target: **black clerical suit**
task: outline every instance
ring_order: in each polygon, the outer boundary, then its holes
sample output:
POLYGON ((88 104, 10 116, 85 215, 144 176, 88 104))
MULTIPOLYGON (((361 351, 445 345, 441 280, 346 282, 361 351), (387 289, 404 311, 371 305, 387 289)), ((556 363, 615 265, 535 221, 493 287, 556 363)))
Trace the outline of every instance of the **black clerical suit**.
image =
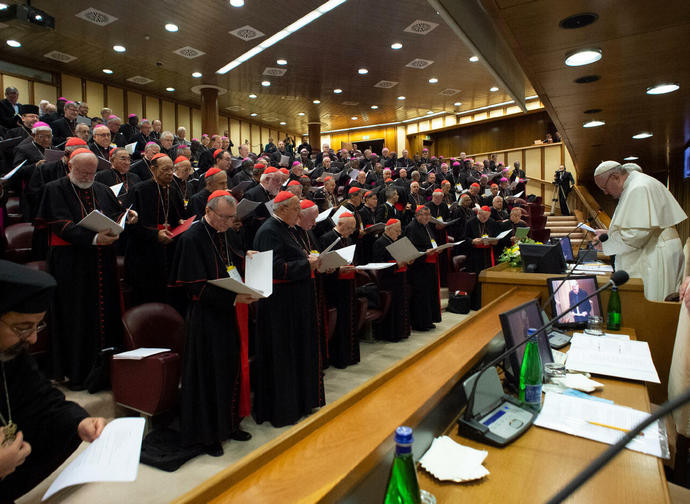
POLYGON ((52 140, 53 146, 64 144, 68 137, 76 137, 75 130, 77 123, 76 119, 70 122, 66 117, 62 117, 55 121, 51 126, 53 134, 52 140))
POLYGON ((151 162, 143 156, 141 159, 131 164, 130 169, 130 173, 136 174, 140 179, 142 181, 150 180, 153 176, 150 168, 151 162))
MULTIPOLYGON (((4 126, 5 128, 10 129, 16 127, 19 116, 11 102, 7 98, 3 98, 5 99, 0 100, 0 125, 4 126)), ((15 106, 20 107, 21 105, 18 101, 15 106)))
MULTIPOLYGON (((407 280, 407 266, 398 267, 397 265, 379 271, 378 277, 381 289, 391 292, 392 298, 390 308, 385 318, 374 326, 374 336, 378 339, 384 339, 390 341, 398 341, 408 337, 411 331, 410 324, 409 307, 407 301, 409 297, 409 288, 407 280)), ((394 243, 392 239, 384 233, 374 243, 372 261, 378 263, 395 262, 386 247, 394 243)))
MULTIPOLYGON (((412 329, 424 331, 432 328, 434 322, 441 322, 439 274, 436 255, 432 254, 419 257, 408 269, 408 279, 411 291, 410 302, 410 314, 412 329)), ((425 251, 432 248, 432 233, 427 226, 422 225, 415 217, 407 227, 405 234, 419 251, 425 251)))

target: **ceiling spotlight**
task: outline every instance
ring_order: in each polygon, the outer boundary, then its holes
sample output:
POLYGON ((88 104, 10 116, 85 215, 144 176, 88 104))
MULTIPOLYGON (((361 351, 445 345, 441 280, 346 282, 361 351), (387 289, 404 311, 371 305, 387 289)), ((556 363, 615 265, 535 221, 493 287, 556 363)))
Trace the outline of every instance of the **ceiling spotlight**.
POLYGON ((338 88, 334 89, 333 88, 333 93, 336 94, 341 94, 343 92, 342 89, 338 88))
POLYGON ((21 47, 21 43, 15 40, 7 40, 6 42, 8 46, 15 48, 21 47))
POLYGON ((286 63, 288 63, 286 59, 279 59, 275 61, 277 64, 283 66, 288 64, 286 63))
POLYGON ((170 23, 169 23, 165 25, 165 30, 169 32, 177 32, 179 29, 177 25, 170 23))
POLYGON ((304 112, 300 112, 296 115, 300 116, 304 116, 305 114, 304 112))
POLYGON ((319 104, 321 103, 320 100, 316 99, 314 100, 313 101, 314 104, 319 104))
POLYGON ((351 118, 352 120, 356 120, 359 118, 356 116, 352 116, 351 118))
POLYGON ((243 1, 245 0, 230 0, 230 5, 233 7, 243 7, 245 2, 243 1))
POLYGON ((673 92, 679 89, 679 85, 676 83, 663 83, 647 88, 646 93, 652 95, 657 95, 669 93, 673 92))
POLYGON ((202 77, 202 73, 200 72, 193 72, 192 75, 193 78, 198 78, 202 77))
POLYGON ((430 84, 434 84, 438 83, 438 79, 434 77, 433 77, 428 80, 428 81, 430 84))
POLYGON ((641 132, 632 136, 633 139, 644 139, 652 137, 654 135, 650 132, 641 132))
POLYGON ((284 125, 283 126, 287 124, 285 121, 282 121, 281 120, 280 125, 284 125))
POLYGON ((362 75, 368 74, 368 69, 364 68, 359 68, 358 71, 359 74, 362 75))
POLYGON ((427 112, 427 116, 428 115, 435 113, 431 110, 428 110, 427 112))
POLYGON ((113 74, 113 70, 106 68, 102 70, 105 74, 113 74))
POLYGON ((375 110, 379 108, 377 105, 372 105, 370 108, 375 110))
POLYGON ((456 102, 455 101, 454 106, 458 107, 462 105, 462 102, 456 102))
POLYGON ((257 95, 253 93, 252 93, 248 95, 250 99, 256 99, 257 97, 257 95))
POLYGON ((174 92, 175 90, 176 89, 172 87, 168 87, 167 86, 166 91, 170 92, 174 92))
POLYGON ((264 87, 269 87, 271 85, 270 81, 264 80, 266 81, 262 81, 261 84, 264 87))
POLYGON ((583 127, 588 128, 603 126, 606 122, 599 120, 593 120, 583 123, 583 127))
POLYGON ((402 101, 403 100, 407 99, 405 98, 407 97, 400 95, 402 96, 398 96, 397 99, 402 101))
POLYGON ((469 59, 470 62, 478 62, 479 60, 480 59, 476 56, 471 56, 469 59))
POLYGON ((629 156, 624 158, 625 161, 634 161, 639 159, 639 157, 635 156, 629 156))
POLYGON ((567 66, 581 66, 593 63, 601 59, 602 57, 602 53, 601 49, 595 48, 591 48, 587 49, 583 49, 566 53, 565 64, 567 66))
POLYGON ((403 46, 403 44, 399 42, 394 42, 396 43, 391 44, 391 48, 395 50, 398 50, 402 48, 403 46))
POLYGON ((251 117, 255 117, 259 114, 255 113, 251 113, 250 115, 251 117))
POLYGON ((124 46, 120 45, 114 45, 113 48, 114 51, 120 53, 122 53, 126 51, 126 49, 124 46))
POLYGON ((500 89, 498 87, 494 86, 490 88, 490 92, 496 92, 500 89))
POLYGON ((7 9, 8 7, 8 5, 4 3, 0 3, 0 11, 3 10, 7 9))
POLYGON ((42 15, 38 14, 36 14, 35 16, 34 14, 34 19, 39 22, 43 20, 43 19, 42 15))

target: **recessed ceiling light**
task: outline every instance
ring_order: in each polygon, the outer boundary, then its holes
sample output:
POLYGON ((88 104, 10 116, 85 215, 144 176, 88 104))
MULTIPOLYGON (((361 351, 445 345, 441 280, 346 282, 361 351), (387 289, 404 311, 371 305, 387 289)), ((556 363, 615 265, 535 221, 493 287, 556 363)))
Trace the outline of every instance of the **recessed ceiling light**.
POLYGON ((372 105, 370 108, 375 110, 379 108, 377 105, 372 105))
POLYGON ((495 86, 494 86, 490 88, 490 92, 495 92, 499 90, 499 88, 495 86))
POLYGON ((124 46, 120 45, 114 45, 113 48, 114 51, 120 53, 122 53, 126 51, 126 49, 124 46))
POLYGON ((356 116, 352 116, 351 118, 352 120, 356 120, 359 118, 356 116))
POLYGON ((394 42, 396 43, 391 44, 391 48, 395 50, 398 50, 402 48, 403 46, 403 44, 399 42, 394 42))
POLYGON ((282 121, 281 120, 280 125, 284 125, 283 126, 287 124, 285 121, 282 121))
POLYGON ((8 5, 4 3, 0 3, 0 10, 4 10, 8 8, 8 5))
POLYGON ((336 94, 340 94, 344 91, 341 90, 343 89, 337 88, 333 90, 333 93, 336 94))
POLYGON ((576 29, 584 27, 590 25, 598 19, 598 15, 595 13, 580 13, 573 15, 569 16, 559 22, 559 26, 564 29, 576 29))
POLYGON ((471 56, 469 59, 470 62, 478 62, 479 60, 480 59, 476 56, 471 56))
POLYGON ((250 99, 256 99, 257 97, 257 95, 253 93, 252 93, 248 95, 250 99))
POLYGON ((624 158, 625 161, 634 161, 639 159, 639 157, 635 156, 629 156, 624 158))
POLYGON ((11 39, 6 41, 7 45, 11 47, 16 48, 21 47, 21 43, 15 40, 14 40, 11 39))
POLYGON ((198 78, 202 77, 202 73, 200 72, 193 72, 192 75, 193 78, 198 78))
POLYGON ((104 73, 109 74, 113 74, 113 70, 106 68, 102 70, 104 73))
POLYGON ((287 63, 288 63, 286 59, 279 59, 275 62, 279 65, 287 65, 287 63))
POLYGON ((243 1, 245 0, 230 0, 230 5, 233 7, 243 7, 245 2, 243 1))
POLYGON ((583 127, 588 128, 603 126, 606 122, 599 120, 593 120, 583 123, 583 127))
POLYGON ((429 77, 428 81, 430 84, 434 84, 438 83, 438 79, 434 77, 430 78, 429 77))
POLYGON ((456 102, 455 101, 454 106, 458 107, 462 105, 462 102, 456 102))
POLYGON ((397 99, 402 101, 403 100, 407 99, 405 98, 407 97, 400 95, 402 96, 398 96, 397 99))
POLYGON ((167 86, 166 91, 170 92, 174 92, 175 90, 176 89, 172 87, 168 87, 167 86))
POLYGON ((301 112, 296 115, 300 116, 304 116, 306 114, 303 112, 301 112))
POLYGON ((264 80, 266 81, 262 81, 261 84, 264 87, 269 87, 271 85, 270 81, 264 80))
POLYGON ((368 73, 368 69, 364 68, 360 68, 359 67, 358 72, 360 75, 364 75, 368 73))
POLYGON ((435 113, 431 110, 428 110, 427 112, 427 116, 428 115, 435 113))
POLYGON ((169 32, 177 32, 179 29, 177 25, 170 23, 169 23, 165 25, 165 30, 169 32))
POLYGON ((314 100, 313 101, 314 104, 319 104, 321 103, 320 100, 316 99, 314 100))
POLYGON ((250 115, 251 117, 255 117, 259 114, 255 113, 251 113, 250 115))
POLYGON ((641 132, 632 136, 633 139, 644 139, 652 137, 654 135, 650 132, 641 132))
POLYGON ((679 85, 676 83, 663 83, 647 88, 646 93, 652 95, 656 95, 670 93, 675 91, 679 89, 679 85))
POLYGON ((595 48, 588 48, 566 53, 565 65, 570 66, 581 66, 593 63, 601 59, 602 57, 602 53, 601 49, 595 48))

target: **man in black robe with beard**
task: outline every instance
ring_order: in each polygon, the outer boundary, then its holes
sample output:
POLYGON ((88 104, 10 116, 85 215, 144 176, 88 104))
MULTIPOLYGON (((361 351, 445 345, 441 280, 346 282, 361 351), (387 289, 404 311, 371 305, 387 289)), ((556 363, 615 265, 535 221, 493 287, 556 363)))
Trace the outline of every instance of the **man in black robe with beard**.
POLYGON ((74 451, 82 441, 91 442, 99 437, 105 425, 105 419, 89 417, 87 412, 75 403, 66 401, 63 394, 51 386, 50 382, 41 374, 34 360, 28 352, 29 345, 36 343, 38 333, 45 325, 43 321, 51 302, 56 284, 55 279, 48 274, 9 262, 0 260, 0 366, 2 370, 2 395, 6 396, 0 407, 4 426, 0 427, 0 502, 11 502, 28 492, 56 470, 74 451), (15 434, 4 433, 9 422, 15 425, 15 434))
POLYGON ((233 259, 228 232, 236 215, 236 201, 227 191, 217 190, 208 197, 205 216, 180 237, 171 271, 171 285, 184 288, 188 301, 185 327, 186 339, 181 389, 180 424, 182 443, 189 446, 201 444, 211 456, 223 455, 222 443, 228 439, 243 441, 251 439, 251 434, 240 430, 240 340, 237 316, 233 307, 235 303, 253 303, 257 298, 231 292, 206 282, 227 277, 240 266, 233 259))
POLYGON ((408 224, 405 233, 417 250, 428 253, 414 261, 407 271, 411 290, 410 305, 410 315, 412 330, 425 331, 435 328, 435 322, 441 322, 439 274, 437 263, 437 254, 433 253, 432 249, 436 248, 436 240, 429 228, 430 214, 429 208, 425 206, 419 206, 416 211, 415 219, 408 224))
POLYGON ((258 231, 254 240, 254 249, 258 251, 273 250, 273 275, 274 289, 271 296, 258 302, 257 309, 257 331, 255 361, 254 412, 257 423, 268 420, 276 427, 294 424, 304 415, 310 414, 312 410, 325 404, 323 388, 323 378, 319 364, 318 339, 311 271, 316 268, 318 257, 305 252, 289 228, 295 227, 301 208, 299 199, 290 192, 280 191, 274 200, 274 216, 267 219, 258 231))
MULTIPOLYGON (((48 270, 57 280, 57 295, 53 313, 54 323, 52 331, 54 340, 51 346, 53 352, 54 376, 60 379, 67 376, 70 389, 79 390, 86 388, 92 393, 107 387, 109 382, 108 362, 102 355, 103 349, 117 347, 121 342, 119 281, 114 244, 119 238, 109 230, 95 232, 77 224, 95 209, 117 222, 122 216, 122 209, 109 187, 94 181, 98 161, 95 155, 87 149, 77 149, 70 155, 68 176, 49 183, 45 189, 36 220, 50 228, 50 247, 48 255, 48 270)), ((128 219, 130 223, 136 222, 136 212, 132 212, 128 219)))

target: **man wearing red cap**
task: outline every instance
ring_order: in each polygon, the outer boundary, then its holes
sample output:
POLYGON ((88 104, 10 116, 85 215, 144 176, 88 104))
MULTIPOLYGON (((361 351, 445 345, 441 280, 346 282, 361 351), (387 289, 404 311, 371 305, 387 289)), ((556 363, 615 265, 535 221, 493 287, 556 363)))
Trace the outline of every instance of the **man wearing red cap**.
POLYGON ((180 420, 180 431, 183 445, 190 446, 201 444, 211 456, 223 455, 222 443, 229 439, 248 441, 252 435, 239 429, 241 417, 249 414, 249 387, 242 390, 246 397, 241 398, 241 382, 249 377, 242 376, 240 360, 241 348, 240 333, 234 303, 252 303, 257 300, 247 295, 236 294, 208 283, 209 281, 230 276, 241 278, 238 269, 242 266, 233 255, 228 234, 236 212, 236 201, 227 191, 217 190, 209 194, 204 216, 179 238, 171 270, 171 285, 184 288, 188 300, 185 324, 186 339, 181 391, 180 420), (242 398, 246 404, 241 408, 242 398))
POLYGON ((171 187, 173 175, 173 162, 168 156, 159 153, 152 157, 151 168, 153 178, 136 185, 133 192, 134 207, 139 214, 139 221, 136 226, 132 226, 125 257, 125 265, 129 284, 132 288, 132 301, 134 305, 150 302, 168 302, 169 298, 166 288, 170 265, 174 252, 175 243, 170 232, 178 226, 185 216, 183 201, 179 193, 171 187))
POLYGON ((292 181, 288 182, 286 190, 292 193, 299 198, 303 197, 302 196, 302 184, 297 180, 290 180, 292 181))
POLYGON ((311 273, 316 268, 318 257, 305 251, 291 230, 296 224, 301 211, 300 199, 286 191, 281 191, 274 199, 274 215, 266 220, 258 231, 254 240, 254 248, 258 251, 273 250, 273 294, 257 303, 257 325, 255 363, 256 375, 254 390, 255 395, 254 412, 257 423, 269 420, 276 427, 297 423, 300 418, 325 403, 322 372, 320 365, 315 301, 311 273))
POLYGON ((189 215, 196 215, 199 220, 205 213, 206 203, 211 193, 217 190, 227 190, 227 172, 216 167, 212 167, 203 174, 204 187, 191 197, 188 206, 188 211, 189 215))
MULTIPOLYGON (((102 350, 118 345, 121 340, 119 325, 120 308, 119 285, 114 244, 119 238, 107 229, 98 233, 76 225, 95 209, 118 222, 123 212, 110 187, 94 181, 98 161, 96 156, 86 148, 74 150, 70 157, 68 177, 63 177, 46 185, 36 220, 50 229, 50 251, 48 255, 48 271, 55 276, 58 285, 53 314, 52 334, 55 343, 51 347, 54 359, 53 376, 58 379, 69 378, 69 388, 76 390, 87 388, 93 393, 108 386, 109 374, 107 359, 99 355, 102 350)), ((129 223, 134 225, 137 215, 130 210, 129 223)))
MULTIPOLYGON (((483 206, 477 211, 477 215, 469 220, 466 225, 466 237, 471 240, 472 248, 470 255, 469 265, 471 270, 478 274, 484 269, 491 267, 495 264, 501 252, 498 246, 498 241, 494 237, 500 233, 500 227, 491 217, 491 208, 487 206, 483 206)), ((479 289, 475 289, 475 296, 479 296, 479 289)))
MULTIPOLYGON (((197 192, 198 180, 190 178, 193 171, 193 169, 189 158, 188 158, 179 154, 174 161, 173 174, 173 185, 179 192, 183 200, 186 210, 192 196, 197 192)), ((188 211, 186 215, 190 215, 188 211)))

